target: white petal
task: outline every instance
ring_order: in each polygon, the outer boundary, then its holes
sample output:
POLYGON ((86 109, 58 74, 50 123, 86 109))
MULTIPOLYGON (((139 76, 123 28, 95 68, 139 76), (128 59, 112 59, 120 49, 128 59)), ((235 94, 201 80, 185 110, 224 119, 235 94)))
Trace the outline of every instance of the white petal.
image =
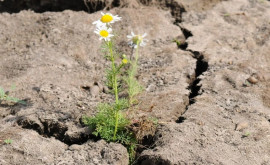
POLYGON ((96 24, 96 29, 100 30, 99 29, 103 26, 97 26, 96 24))
POLYGON ((106 30, 108 28, 105 26, 100 26, 96 27, 100 29, 98 30, 106 30))
POLYGON ((106 15, 102 12, 101 13, 102 15, 106 15))
POLYGON ((132 31, 131 34, 132 36, 136 36, 135 35, 132 31))
POLYGON ((102 28, 106 27, 106 24, 101 22, 100 20, 96 25, 97 27, 102 28))

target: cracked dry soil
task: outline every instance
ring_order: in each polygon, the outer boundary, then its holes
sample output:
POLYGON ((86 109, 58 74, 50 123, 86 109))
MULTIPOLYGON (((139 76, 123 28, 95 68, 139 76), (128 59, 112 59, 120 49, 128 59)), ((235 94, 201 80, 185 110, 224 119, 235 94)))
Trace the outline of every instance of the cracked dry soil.
POLYGON ((65 165, 80 164, 95 165, 103 164, 128 165, 128 154, 126 148, 120 144, 106 142, 94 137, 89 129, 82 124, 81 119, 82 115, 95 115, 98 102, 106 102, 113 99, 104 86, 104 66, 108 65, 100 52, 100 42, 93 32, 92 22, 100 16, 99 10, 108 10, 113 13, 122 16, 123 20, 114 26, 119 36, 117 40, 119 51, 129 55, 132 51, 125 41, 126 36, 132 30, 137 33, 148 33, 148 42, 146 47, 141 50, 140 67, 138 78, 146 89, 140 96, 140 102, 137 112, 137 118, 152 116, 159 119, 159 125, 153 139, 150 139, 137 158, 135 164, 146 165, 176 165, 184 164, 265 165, 270 164, 270 47, 270 2, 266 0, 121 0, 76 1, 24 0, 13 1, 5 0, 0 2, 0 86, 10 91, 10 95, 25 100, 28 105, 21 105, 2 102, 0 106, 0 165, 15 164, 50 164, 65 165), (14 141, 9 145, 5 144, 4 140, 9 138, 14 141), (172 41, 176 39, 182 43, 178 46, 172 41), (15 90, 9 90, 12 84, 16 85, 15 90), (85 12, 89 9, 90 13, 85 12))

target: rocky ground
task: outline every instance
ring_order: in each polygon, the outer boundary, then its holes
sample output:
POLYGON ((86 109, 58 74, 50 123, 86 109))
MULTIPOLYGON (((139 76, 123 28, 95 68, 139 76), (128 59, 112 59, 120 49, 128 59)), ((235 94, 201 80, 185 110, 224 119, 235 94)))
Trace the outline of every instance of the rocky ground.
POLYGON ((140 66, 138 78, 146 89, 140 96, 140 102, 137 117, 151 116, 158 119, 159 125, 151 143, 141 152, 134 164, 148 165, 201 164, 248 165, 253 164, 270 165, 270 6, 270 2, 265 0, 157 0, 150 1, 144 0, 118 0, 81 1, 59 1, 42 0, 34 3, 30 0, 22 0, 15 2, 11 0, 2 0, 0 4, 0 87, 9 91, 9 95, 25 100, 26 105, 1 102, 0 109, 0 164, 34 164, 55 164, 59 165, 80 164, 102 164, 128 165, 128 154, 126 148, 120 144, 108 143, 93 136, 90 131, 81 121, 83 115, 90 116, 96 114, 96 105, 100 102, 110 101, 113 97, 108 93, 104 83, 104 66, 108 65, 100 51, 101 43, 93 32, 95 28, 91 23, 100 17, 100 12, 107 10, 122 17, 122 21, 114 26, 118 36, 117 40, 119 51, 129 55, 133 50, 126 43, 126 35, 133 31, 137 33, 147 33, 147 46, 141 49, 140 66), (11 144, 4 143, 5 139, 13 139, 11 144), (178 46, 173 40, 180 41, 178 46), (16 88, 11 90, 13 84, 16 88))

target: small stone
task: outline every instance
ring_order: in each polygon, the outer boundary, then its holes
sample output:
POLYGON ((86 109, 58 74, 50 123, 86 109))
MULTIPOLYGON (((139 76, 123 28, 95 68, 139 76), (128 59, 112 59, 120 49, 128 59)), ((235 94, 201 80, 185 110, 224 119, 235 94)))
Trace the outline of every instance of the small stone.
POLYGON ((235 129, 236 131, 240 131, 248 127, 249 126, 248 122, 243 121, 245 122, 240 122, 237 124, 236 125, 235 129))
POLYGON ((74 144, 70 146, 69 149, 69 150, 73 151, 77 150, 81 150, 82 148, 82 146, 75 144, 74 144))
POLYGON ((90 92, 92 97, 96 97, 99 93, 99 87, 96 85, 95 85, 90 88, 90 92))
POLYGON ((150 84, 146 90, 146 91, 151 92, 155 91, 156 90, 156 86, 152 84, 150 84))
POLYGON ((256 84, 258 82, 258 78, 257 80, 254 76, 250 76, 247 80, 248 82, 252 84, 256 84))

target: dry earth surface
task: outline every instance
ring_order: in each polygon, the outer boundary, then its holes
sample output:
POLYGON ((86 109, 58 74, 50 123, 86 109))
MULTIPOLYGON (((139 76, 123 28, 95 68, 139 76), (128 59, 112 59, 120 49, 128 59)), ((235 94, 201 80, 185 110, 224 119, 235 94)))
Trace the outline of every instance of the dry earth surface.
POLYGON ((96 112, 96 105, 100 102, 107 102, 113 99, 104 85, 104 66, 109 65, 104 59, 100 49, 101 43, 93 32, 95 27, 91 23, 100 17, 100 11, 107 11, 122 16, 123 20, 114 26, 118 36, 117 41, 119 51, 130 55, 133 50, 127 45, 126 37, 132 30, 136 33, 147 33, 147 46, 141 49, 140 66, 138 78, 146 89, 139 97, 140 102, 136 116, 140 118, 151 116, 158 119, 159 125, 154 137, 147 141, 147 147, 141 151, 134 164, 147 165, 210 164, 239 165, 266 165, 270 163, 270 2, 266 0, 131 0, 64 1, 42 0, 38 1, 28 0, 1 0, 0 5, 0 86, 9 91, 10 95, 25 100, 26 105, 1 102, 0 107, 0 164, 33 165, 45 164, 66 165, 78 164, 97 165, 101 164, 128 165, 128 154, 126 148, 120 144, 108 143, 93 136, 90 130, 80 121, 83 115, 93 116, 96 112), (5 144, 4 139, 12 139, 12 144, 5 144), (9 87, 13 84, 17 87, 13 90, 9 87), (175 39, 182 43, 177 46, 175 39))

